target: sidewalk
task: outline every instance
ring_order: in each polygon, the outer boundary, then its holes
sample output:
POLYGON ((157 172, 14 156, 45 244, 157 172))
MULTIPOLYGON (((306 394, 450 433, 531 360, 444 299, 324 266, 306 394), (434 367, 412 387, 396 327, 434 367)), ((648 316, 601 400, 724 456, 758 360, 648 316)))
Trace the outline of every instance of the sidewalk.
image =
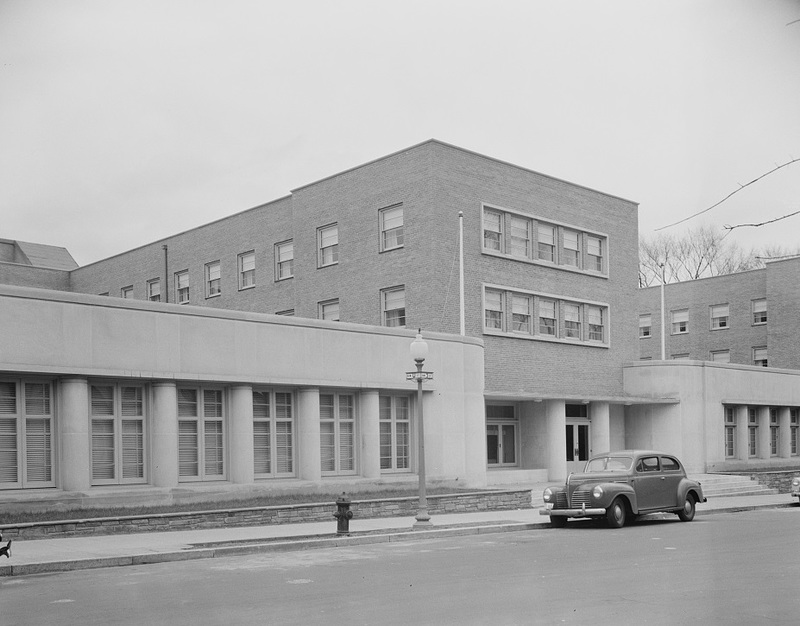
MULTIPOLYGON (((37 573, 210 558, 277 551, 283 551, 401 541, 524 530, 549 527, 548 518, 539 514, 539 508, 535 501, 533 508, 507 511, 492 511, 432 516, 433 528, 412 531, 413 517, 350 520, 350 536, 337 536, 335 518, 329 522, 212 529, 55 539, 13 541, 10 559, 0 557, 0 576, 28 575, 37 573)), ((697 515, 795 506, 796 501, 787 494, 758 496, 716 496, 697 506, 697 515)))

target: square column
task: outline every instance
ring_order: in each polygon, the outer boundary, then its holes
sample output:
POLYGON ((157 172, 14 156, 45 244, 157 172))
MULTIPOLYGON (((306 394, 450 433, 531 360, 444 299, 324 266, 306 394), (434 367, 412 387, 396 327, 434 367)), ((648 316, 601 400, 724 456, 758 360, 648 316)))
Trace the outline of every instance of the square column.
POLYGON ((152 470, 152 484, 158 487, 173 488, 177 487, 179 478, 178 461, 178 438, 177 395, 176 384, 171 382, 153 383, 152 444, 151 466, 152 470))
POLYGON ((361 439, 360 459, 361 475, 366 478, 379 478, 381 473, 380 466, 380 417, 379 394, 378 390, 367 390, 361 392, 359 398, 359 412, 361 439))
POLYGON ((59 416, 60 467, 59 472, 61 488, 67 491, 87 491, 91 485, 91 454, 89 424, 89 392, 87 378, 69 378, 60 381, 61 401, 59 416))
POLYGON ((757 409, 758 421, 757 438, 758 444, 757 457, 763 459, 769 459, 771 455, 770 424, 770 412, 769 407, 760 407, 757 409))
POLYGON ((791 457, 791 432, 790 409, 789 407, 782 407, 778 409, 779 423, 779 456, 783 458, 787 458, 791 457))
POLYGON ((548 400, 545 404, 547 443, 547 458, 548 480, 553 481, 565 481, 567 477, 566 446, 566 431, 565 400, 548 400))
POLYGON ((737 406, 735 410, 736 414, 736 457, 740 460, 747 460, 749 457, 749 435, 748 410, 748 406, 737 406))
POLYGON ((238 385, 230 388, 229 453, 229 475, 231 483, 245 484, 254 482, 254 439, 253 416, 253 402, 252 385, 238 385))
POLYGON ((299 478, 311 481, 321 481, 320 438, 320 404, 318 387, 309 389, 300 389, 297 393, 298 458, 299 478))
POLYGON ((610 406, 608 402, 591 402, 589 409, 589 416, 591 420, 591 443, 592 453, 599 453, 611 450, 610 423, 610 406))

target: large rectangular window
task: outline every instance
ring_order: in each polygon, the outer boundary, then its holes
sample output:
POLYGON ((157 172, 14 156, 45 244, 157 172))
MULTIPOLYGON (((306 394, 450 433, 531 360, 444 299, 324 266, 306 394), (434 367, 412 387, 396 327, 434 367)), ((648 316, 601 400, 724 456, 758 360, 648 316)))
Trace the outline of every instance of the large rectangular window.
POLYGON ((592 236, 587 236, 587 269, 602 272, 604 269, 604 265, 603 261, 604 257, 604 249, 603 240, 600 238, 592 236))
POLYGON ((671 311, 672 334, 682 334, 688 332, 688 309, 682 309, 682 310, 671 311))
POLYGON ((556 262, 555 250, 556 248, 555 227, 545 224, 539 224, 537 230, 537 254, 539 259, 551 262, 556 262))
POLYGON ((714 305, 710 307, 711 325, 712 330, 728 328, 729 326, 729 304, 721 304, 719 305, 714 305))
POLYGON ((255 252, 251 251, 239 255, 238 260, 239 290, 247 289, 255 286, 255 252))
POLYGON ((503 214, 489 209, 484 209, 483 220, 483 245, 485 249, 493 251, 501 251, 502 247, 502 234, 503 214))
POLYGON ((752 301, 752 320, 753 325, 763 324, 767 324, 767 300, 765 299, 757 299, 752 301))
POLYGON ((531 305, 532 297, 527 295, 517 294, 512 294, 512 330, 515 332, 530 334, 532 330, 531 323, 531 305))
POLYGON ((530 220, 512 215, 510 218, 510 255, 529 259, 531 250, 531 233, 530 235, 531 224, 530 220))
POLYGON ((486 289, 484 298, 485 302, 485 312, 484 322, 486 330, 503 330, 503 292, 486 289))
POLYGON ((205 265, 206 294, 206 298, 217 296, 221 294, 221 270, 219 260, 205 265))
POLYGON ((578 304, 564 303, 564 337, 575 339, 581 339, 581 308, 578 304))
POLYGON ((399 205, 383 209, 379 212, 380 230, 380 248, 381 252, 398 248, 403 247, 404 243, 404 219, 403 206, 399 205))
POLYGON ((758 420, 757 409, 748 406, 748 457, 753 458, 758 456, 758 420))
POLYGON ((293 241, 289 240, 275 245, 275 279, 279 281, 293 277, 293 241))
POLYGON ((639 337, 644 338, 652 336, 652 316, 649 314, 644 314, 639 316, 639 337))
POLYGON ((605 334, 604 313, 602 308, 590 305, 586 307, 586 312, 588 327, 589 341, 594 341, 603 342, 605 339, 605 334))
POLYGON ((539 334, 556 337, 557 329, 557 306, 555 301, 544 299, 539 299, 538 307, 539 311, 539 334))
POLYGON ((411 442, 409 400, 408 396, 380 396, 379 400, 380 436, 380 467, 382 472, 410 472, 410 458, 411 442))
POLYGON ((405 288, 402 286, 381 290, 382 325, 389 327, 405 327, 406 321, 405 288))
POLYGON ((254 472, 256 478, 281 477, 290 477, 294 475, 294 433, 293 396, 290 392, 263 390, 253 390, 254 472))
POLYGON ((351 394, 327 393, 320 393, 319 399, 320 405, 320 435, 321 469, 323 474, 354 474, 356 470, 356 439, 355 396, 351 394))
POLYGON ((563 232, 563 258, 562 260, 564 264, 576 267, 580 267, 580 236, 577 232, 565 229, 563 232))
POLYGON ((175 274, 175 288, 176 296, 175 301, 180 304, 189 303, 189 299, 190 295, 189 290, 189 274, 188 269, 184 271, 175 274))
POLYGON ((777 408, 769 408, 770 424, 770 456, 777 457, 779 453, 780 437, 780 428, 778 412, 777 408))
POLYGON ((53 407, 50 382, 27 382, 15 380, 1 380, 0 385, 0 488, 33 488, 54 486, 53 459, 53 407))
POLYGON ((144 387, 134 385, 90 384, 90 392, 92 484, 145 483, 145 408, 144 387))
POLYGON ((318 229, 317 233, 318 241, 318 267, 324 267, 336 264, 338 263, 338 224, 333 224, 318 229))
POLYGON ((192 388, 178 388, 179 481, 204 480, 221 480, 225 478, 225 452, 223 391, 218 389, 192 388))

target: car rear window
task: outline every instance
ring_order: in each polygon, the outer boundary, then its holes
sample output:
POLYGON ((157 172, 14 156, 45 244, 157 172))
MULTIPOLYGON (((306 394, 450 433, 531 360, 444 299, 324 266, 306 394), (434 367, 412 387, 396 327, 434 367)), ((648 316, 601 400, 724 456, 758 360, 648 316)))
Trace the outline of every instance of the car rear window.
POLYGON ((585 472, 623 471, 627 471, 631 466, 633 460, 631 457, 621 456, 607 456, 605 457, 600 457, 590 460, 587 464, 585 472))
POLYGON ((680 469, 679 463, 675 459, 668 457, 662 457, 662 467, 663 471, 676 471, 680 469))

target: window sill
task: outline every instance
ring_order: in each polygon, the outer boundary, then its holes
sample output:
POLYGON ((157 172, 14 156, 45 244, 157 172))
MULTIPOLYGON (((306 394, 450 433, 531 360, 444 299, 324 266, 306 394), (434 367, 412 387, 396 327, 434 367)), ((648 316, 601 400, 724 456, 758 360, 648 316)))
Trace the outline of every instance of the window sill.
POLYGON ((579 346, 608 349, 611 345, 605 342, 587 341, 577 339, 534 334, 532 335, 510 332, 506 332, 484 328, 483 334, 489 336, 519 339, 527 341, 540 341, 565 345, 579 346))
POLYGON ((389 248, 381 249, 379 250, 379 254, 381 254, 392 251, 404 249, 404 245, 399 245, 401 246, 396 246, 389 248))
POLYGON ((482 248, 482 254, 507 260, 558 270, 569 272, 586 276, 590 276, 603 279, 608 279, 608 274, 594 270, 584 269, 570 265, 560 264, 553 262, 512 255, 484 248, 482 248))
POLYGON ((253 289, 257 286, 254 284, 252 285, 245 286, 243 287, 239 287, 239 291, 244 291, 252 289, 253 289))

